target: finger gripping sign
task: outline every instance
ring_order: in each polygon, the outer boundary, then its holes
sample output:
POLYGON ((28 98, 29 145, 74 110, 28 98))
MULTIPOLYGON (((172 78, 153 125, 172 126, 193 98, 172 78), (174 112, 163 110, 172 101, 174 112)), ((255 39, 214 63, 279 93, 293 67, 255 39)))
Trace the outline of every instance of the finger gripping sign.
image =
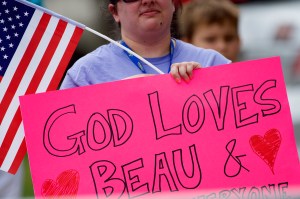
POLYGON ((299 164, 292 123, 279 57, 275 57, 196 70, 194 78, 192 82, 178 84, 168 75, 160 75, 119 81, 71 89, 24 96, 20 97, 21 107, 35 196, 43 198, 63 197, 72 198, 88 197, 93 198, 287 198, 293 196, 299 185, 299 164))

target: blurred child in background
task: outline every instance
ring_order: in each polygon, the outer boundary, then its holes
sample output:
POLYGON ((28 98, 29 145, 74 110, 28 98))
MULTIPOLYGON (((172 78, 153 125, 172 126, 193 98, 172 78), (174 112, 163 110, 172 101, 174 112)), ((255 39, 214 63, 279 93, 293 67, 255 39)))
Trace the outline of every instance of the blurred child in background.
POLYGON ((240 45, 241 45, 238 31, 239 15, 239 10, 235 4, 228 0, 192 0, 184 5, 182 12, 183 13, 179 13, 179 22, 178 26, 182 40, 203 48, 213 49, 219 52, 229 59, 234 62, 238 60, 238 56, 240 52, 240 45))

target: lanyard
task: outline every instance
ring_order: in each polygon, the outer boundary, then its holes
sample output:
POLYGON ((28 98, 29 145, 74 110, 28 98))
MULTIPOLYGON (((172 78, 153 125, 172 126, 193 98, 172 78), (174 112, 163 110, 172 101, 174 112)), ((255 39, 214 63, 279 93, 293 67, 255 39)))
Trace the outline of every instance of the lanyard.
MULTIPOLYGON (((128 52, 124 50, 124 52, 132 62, 133 63, 144 73, 146 73, 146 71, 139 59, 133 55, 128 52)), ((176 41, 172 39, 171 38, 170 47, 170 55, 169 53, 170 58, 170 62, 168 70, 168 74, 170 72, 171 64, 172 66, 172 61, 174 53, 175 43, 176 41)), ((131 51, 131 49, 122 39, 120 43, 125 47, 129 48, 131 51)))

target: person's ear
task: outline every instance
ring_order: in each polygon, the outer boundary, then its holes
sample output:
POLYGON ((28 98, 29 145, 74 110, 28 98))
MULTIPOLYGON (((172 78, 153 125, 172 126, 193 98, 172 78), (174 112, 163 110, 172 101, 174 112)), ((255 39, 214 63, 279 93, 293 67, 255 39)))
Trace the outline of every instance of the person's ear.
POLYGON ((176 7, 175 3, 177 3, 173 1, 173 13, 175 13, 177 5, 176 7))
POLYGON ((109 4, 108 7, 109 12, 111 13, 115 21, 118 23, 120 22, 120 19, 118 13, 117 6, 113 4, 109 4))

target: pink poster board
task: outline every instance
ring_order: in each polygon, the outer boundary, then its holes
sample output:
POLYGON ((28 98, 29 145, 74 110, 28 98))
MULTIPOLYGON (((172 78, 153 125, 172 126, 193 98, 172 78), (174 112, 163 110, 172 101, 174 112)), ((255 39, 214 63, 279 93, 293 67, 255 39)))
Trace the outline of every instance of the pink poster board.
POLYGON ((136 198, 177 198, 258 198, 263 196, 284 198, 296 193, 300 179, 299 163, 288 100, 279 57, 276 57, 197 70, 192 82, 178 84, 167 74, 119 81, 115 82, 20 97, 21 107, 35 196, 44 198, 61 195, 86 196, 93 198, 136 198))

